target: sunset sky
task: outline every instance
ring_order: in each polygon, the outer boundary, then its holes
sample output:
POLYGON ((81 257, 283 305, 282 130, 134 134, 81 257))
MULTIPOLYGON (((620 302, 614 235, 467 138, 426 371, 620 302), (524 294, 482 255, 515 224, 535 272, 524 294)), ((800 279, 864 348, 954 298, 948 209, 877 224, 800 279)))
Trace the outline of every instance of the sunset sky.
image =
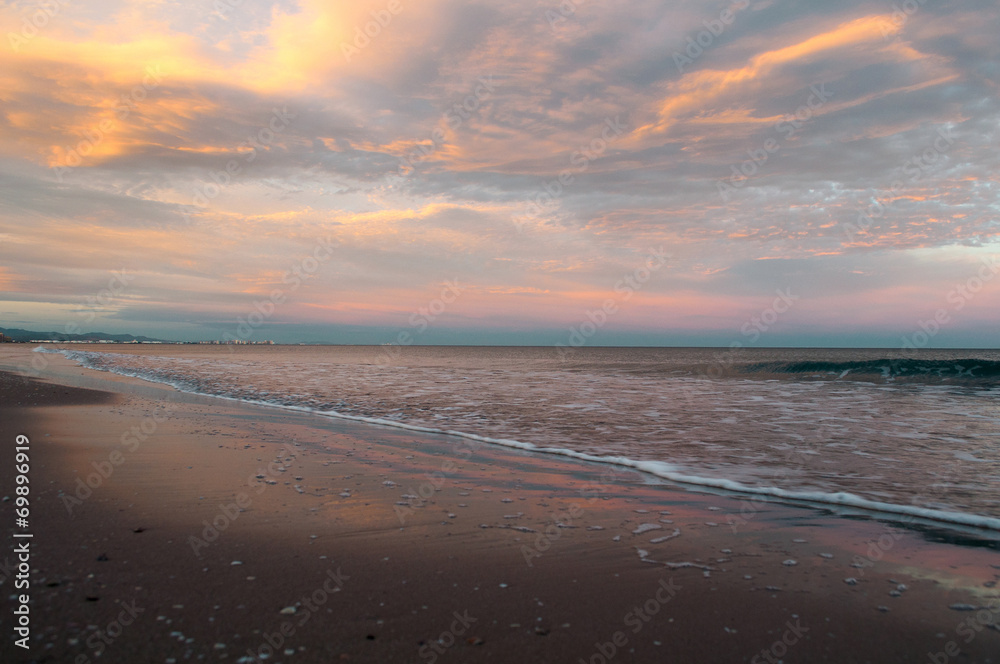
POLYGON ((1000 98, 1000 7, 992 0, 889 1, 739 0, 735 2, 411 0, 148 2, 0 2, 0 327, 144 334, 162 338, 384 343, 407 331, 414 343, 558 343, 585 324, 586 344, 900 346, 924 327, 928 346, 1000 347, 1000 98))

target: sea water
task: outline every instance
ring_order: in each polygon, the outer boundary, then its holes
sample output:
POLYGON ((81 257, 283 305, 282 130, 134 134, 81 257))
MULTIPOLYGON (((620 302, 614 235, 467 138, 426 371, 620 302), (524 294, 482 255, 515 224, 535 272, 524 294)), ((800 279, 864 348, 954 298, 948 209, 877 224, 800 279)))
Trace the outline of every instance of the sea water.
POLYGON ((904 356, 899 351, 867 350, 489 347, 117 345, 104 351, 78 350, 62 351, 85 366, 169 384, 182 390, 432 432, 632 468, 666 480, 717 489, 922 516, 1000 531, 1000 351, 920 351, 904 356))

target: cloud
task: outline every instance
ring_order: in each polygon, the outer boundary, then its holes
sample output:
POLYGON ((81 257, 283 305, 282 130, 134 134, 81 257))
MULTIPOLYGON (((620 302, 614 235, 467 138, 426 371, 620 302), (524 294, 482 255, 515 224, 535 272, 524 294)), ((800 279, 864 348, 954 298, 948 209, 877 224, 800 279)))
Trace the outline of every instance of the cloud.
MULTIPOLYGON (((958 6, 925 4, 905 18, 870 0, 751 2, 689 65, 679 69, 674 57, 731 3, 677 7, 650 0, 581 4, 567 15, 554 3, 439 0, 423 3, 246 0, 228 8, 122 1, 101 5, 68 5, 5 57, 0 134, 0 255, 0 299, 15 303, 11 315, 52 319, 100 290, 113 270, 130 269, 136 280, 99 321, 127 328, 145 321, 192 334, 235 319, 276 287, 290 292, 275 320, 287 330, 300 323, 383 330, 402 323, 448 279, 459 279, 469 290, 441 324, 465 331, 481 328, 561 329, 607 297, 653 247, 669 250, 675 258, 616 318, 616 330, 711 329, 720 338, 786 284, 803 288, 803 303, 787 331, 817 338, 817 320, 832 328, 866 325, 883 330, 918 315, 979 254, 996 250, 998 227, 996 34, 1000 11, 985 0, 958 6), (323 240, 336 242, 336 254, 292 292, 286 278, 323 240)), ((0 10, 4 33, 20 35, 29 6, 8 2, 0 10)), ((993 319, 977 308, 974 324, 993 319)))

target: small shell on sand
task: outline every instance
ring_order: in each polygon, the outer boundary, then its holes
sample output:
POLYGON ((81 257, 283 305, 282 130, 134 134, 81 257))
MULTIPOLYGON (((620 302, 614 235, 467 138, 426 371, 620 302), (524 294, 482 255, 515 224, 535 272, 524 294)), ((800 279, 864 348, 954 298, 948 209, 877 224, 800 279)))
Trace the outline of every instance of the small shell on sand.
POLYGON ((661 543, 667 541, 676 537, 680 536, 681 532, 679 528, 676 528, 671 534, 666 536, 655 538, 650 540, 650 543, 655 544, 661 543))
POLYGON ((844 582, 848 585, 856 585, 858 584, 858 580, 853 577, 849 577, 844 579, 844 582))
POLYGON ((640 525, 634 530, 631 532, 635 535, 639 535, 652 530, 657 530, 662 528, 662 526, 658 524, 652 523, 645 523, 640 525))
POLYGON ((781 563, 785 566, 795 566, 798 564, 796 560, 792 559, 788 559, 781 563))

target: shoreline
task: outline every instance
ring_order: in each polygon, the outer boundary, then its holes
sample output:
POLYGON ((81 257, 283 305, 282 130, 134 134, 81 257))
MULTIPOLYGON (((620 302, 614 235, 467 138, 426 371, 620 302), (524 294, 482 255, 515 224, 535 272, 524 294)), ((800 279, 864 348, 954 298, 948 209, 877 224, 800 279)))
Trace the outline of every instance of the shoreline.
MULTIPOLYGON (((794 506, 825 509, 842 516, 857 516, 896 521, 901 527, 922 526, 954 531, 961 534, 995 540, 1000 546, 1000 518, 974 513, 932 509, 924 507, 874 500, 843 491, 807 491, 770 486, 755 486, 729 479, 696 475, 677 471, 671 463, 618 456, 602 456, 564 448, 546 447, 518 440, 492 438, 461 431, 438 429, 403 422, 346 414, 333 411, 316 411, 300 407, 186 390, 176 384, 112 370, 85 369, 150 384, 184 393, 251 406, 298 412, 305 412, 322 417, 402 430, 417 435, 443 436, 460 440, 467 440, 540 455, 553 456, 637 471, 674 489, 714 492, 754 504, 758 501, 775 501, 794 506)), ((58 348, 44 352, 62 355, 63 351, 75 352, 76 348, 58 348)))
MULTIPOLYGON (((96 661, 96 644, 104 661, 233 661, 266 651, 267 637, 283 642, 266 661, 567 661, 768 661, 762 652, 785 661, 928 661, 954 642, 962 661, 988 661, 1000 643, 999 557, 996 550, 959 537, 941 543, 940 534, 769 501, 735 529, 722 516, 740 513, 736 498, 649 484, 639 473, 603 474, 592 464, 447 439, 188 395, 86 370, 66 361, 59 383, 25 383, 35 396, 16 406, 8 375, 3 378, 3 437, 25 432, 39 451, 31 472, 40 502, 32 508, 38 543, 32 646, 29 658, 5 644, 14 661, 96 661), (130 605, 144 610, 109 643, 108 629, 130 605), (991 621, 967 644, 958 627, 986 612, 991 621), (74 490, 95 472, 102 479, 85 499, 74 490), (111 398, 65 388, 67 382, 105 388, 111 398)), ((0 506, 10 542, 11 503, 0 506)))

